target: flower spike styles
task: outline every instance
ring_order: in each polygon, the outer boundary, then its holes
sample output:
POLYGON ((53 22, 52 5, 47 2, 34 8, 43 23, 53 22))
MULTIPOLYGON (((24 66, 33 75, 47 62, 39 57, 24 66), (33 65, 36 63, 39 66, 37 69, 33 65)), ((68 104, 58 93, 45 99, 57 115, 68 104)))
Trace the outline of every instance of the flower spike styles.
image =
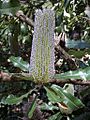
POLYGON ((33 37, 32 48, 30 62, 30 74, 32 74, 34 78, 35 82, 45 83, 49 81, 47 80, 55 74, 54 61, 55 61, 54 48, 54 36, 55 20, 55 16, 54 11, 53 11, 49 9, 44 9, 43 11, 39 10, 36 12, 35 17, 34 33, 33 37))

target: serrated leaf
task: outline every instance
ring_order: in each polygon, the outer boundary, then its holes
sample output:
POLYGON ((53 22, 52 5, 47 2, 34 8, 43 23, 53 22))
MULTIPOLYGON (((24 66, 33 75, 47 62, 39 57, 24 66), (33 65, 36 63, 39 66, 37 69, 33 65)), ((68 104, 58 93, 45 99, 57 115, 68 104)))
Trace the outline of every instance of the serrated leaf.
POLYGON ((36 96, 33 101, 29 109, 28 116, 30 118, 32 118, 34 112, 36 108, 36 100, 37 96, 36 96))
POLYGON ((67 106, 67 110, 62 107, 61 107, 63 111, 64 112, 68 114, 69 114, 73 111, 78 109, 84 107, 84 104, 78 99, 71 94, 69 93, 64 89, 56 85, 52 85, 50 88, 46 88, 45 86, 46 92, 47 90, 47 95, 49 99, 50 101, 51 99, 51 103, 53 101, 51 97, 51 96, 48 95, 48 94, 52 94, 53 93, 49 93, 52 91, 56 93, 57 95, 56 100, 58 96, 60 98, 61 98, 59 102, 57 101, 59 100, 57 100, 53 102, 60 103, 62 105, 67 106))
POLYGON ((1 102, 0 103, 5 104, 12 105, 16 104, 17 105, 21 103, 23 99, 23 98, 28 97, 28 96, 31 92, 31 91, 19 97, 17 97, 11 94, 12 95, 9 95, 5 100, 5 98, 1 100, 1 102))
POLYGON ((74 71, 70 71, 63 73, 59 74, 55 74, 54 78, 57 79, 79 79, 86 80, 90 80, 90 67, 87 67, 83 69, 79 69, 74 71))
POLYGON ((64 89, 56 85, 52 85, 51 88, 57 92, 60 97, 63 93, 64 101, 63 99, 63 103, 67 106, 72 110, 77 110, 77 109, 82 107, 85 105, 79 100, 81 99, 78 99, 74 96, 68 92, 64 89))
POLYGON ((51 102, 55 103, 63 101, 63 100, 62 96, 58 96, 57 92, 50 88, 45 87, 45 90, 46 88, 48 98, 51 102))
POLYGON ((12 56, 8 59, 13 63, 14 66, 19 68, 24 71, 29 71, 29 63, 25 61, 22 61, 24 60, 20 57, 16 57, 12 56))

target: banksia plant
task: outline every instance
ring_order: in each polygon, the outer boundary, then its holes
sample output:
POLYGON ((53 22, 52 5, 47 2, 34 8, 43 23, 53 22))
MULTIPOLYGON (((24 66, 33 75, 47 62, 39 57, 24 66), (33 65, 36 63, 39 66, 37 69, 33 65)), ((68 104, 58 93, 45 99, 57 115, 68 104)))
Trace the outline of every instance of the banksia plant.
POLYGON ((38 82, 40 83, 44 83, 48 82, 49 79, 55 74, 54 63, 55 59, 54 50, 54 34, 55 20, 55 16, 54 11, 53 11, 49 9, 46 9, 42 11, 40 10, 38 10, 35 15, 34 33, 33 37, 32 48, 30 62, 30 73, 33 77, 35 82, 38 83, 38 82))

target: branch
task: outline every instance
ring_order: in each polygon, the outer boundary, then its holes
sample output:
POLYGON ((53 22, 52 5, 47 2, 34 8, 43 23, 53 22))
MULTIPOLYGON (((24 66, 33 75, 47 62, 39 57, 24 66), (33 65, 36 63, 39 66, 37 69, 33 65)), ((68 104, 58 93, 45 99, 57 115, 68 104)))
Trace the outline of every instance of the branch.
MULTIPOLYGON (((33 81, 34 79, 31 74, 30 76, 29 73, 9 73, 11 74, 1 72, 0 75, 0 82, 14 82, 27 81, 33 81)), ((50 83, 61 84, 59 85, 68 83, 70 84, 79 85, 90 85, 90 81, 76 80, 69 80, 71 79, 64 80, 60 80, 62 79, 57 80, 53 78, 54 79, 50 79, 49 82, 50 83)), ((43 84, 44 84, 44 83, 43 82, 43 84)))
POLYGON ((16 17, 20 19, 22 21, 33 27, 34 26, 34 22, 29 18, 24 15, 22 11, 18 11, 16 14, 16 17))
POLYGON ((54 79, 49 81, 51 82, 49 83, 54 83, 60 85, 68 83, 70 84, 79 85, 85 85, 89 86, 90 85, 90 81, 84 81, 79 79, 75 80, 69 80, 71 79, 63 80, 58 79, 60 80, 58 80, 54 79))
POLYGON ((77 65, 75 61, 73 61, 71 56, 59 45, 56 45, 55 47, 56 51, 57 51, 63 55, 61 56, 65 59, 63 60, 66 60, 69 65, 70 69, 73 70, 77 69, 77 65))
POLYGON ((33 76, 28 73, 7 73, 1 72, 0 75, 0 82, 19 82, 24 80, 25 82, 25 80, 30 81, 28 80, 33 81, 34 78, 32 77, 33 76))
POLYGON ((55 48, 57 51, 62 53, 63 57, 65 60, 72 59, 70 55, 59 45, 55 46, 55 48))

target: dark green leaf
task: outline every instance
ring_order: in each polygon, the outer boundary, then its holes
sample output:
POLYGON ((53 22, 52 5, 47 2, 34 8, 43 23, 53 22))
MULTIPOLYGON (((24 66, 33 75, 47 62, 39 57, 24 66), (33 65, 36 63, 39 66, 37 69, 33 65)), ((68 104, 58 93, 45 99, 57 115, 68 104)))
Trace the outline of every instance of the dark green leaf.
POLYGON ((49 100, 54 103, 61 102, 62 100, 62 96, 58 96, 57 92, 50 88, 45 87, 46 91, 47 91, 47 95, 49 100))
POLYGON ((78 109, 84 107, 84 104, 78 99, 71 94, 69 93, 64 89, 56 85, 52 85, 50 88, 48 87, 49 88, 45 87, 45 88, 47 92, 48 99, 52 102, 61 104, 62 105, 60 106, 62 110, 62 111, 68 114, 69 114, 73 111, 78 109), (53 97, 55 97, 55 96, 52 95, 54 94, 53 93, 56 93, 56 100, 55 98, 54 100, 53 97), (65 106, 67 109, 64 109, 64 107, 62 108, 61 106, 65 106), (60 99, 57 100, 58 97, 60 99), (53 96, 52 98, 51 96, 52 96, 53 96))
POLYGON ((23 98, 28 97, 28 96, 31 92, 31 91, 19 97, 17 97, 11 94, 12 95, 9 95, 5 100, 5 98, 1 100, 1 102, 0 103, 5 104, 12 105, 17 104, 17 105, 21 103, 23 99, 23 98))
POLYGON ((22 61, 24 60, 20 57, 16 57, 12 56, 8 59, 13 63, 14 66, 19 68, 24 71, 29 71, 29 63, 25 61, 22 61))
POLYGON ((64 99, 63 103, 65 104, 73 110, 75 110, 84 106, 84 104, 78 99, 64 89, 56 85, 52 85, 51 88, 58 93, 59 96, 62 96, 63 94, 64 99))
POLYGON ((86 80, 90 80, 90 67, 87 67, 83 69, 79 69, 74 71, 69 71, 61 74, 57 74, 53 77, 56 79, 79 79, 86 80))
POLYGON ((29 109, 28 116, 30 118, 32 118, 34 112, 36 108, 36 100, 37 96, 36 96, 33 101, 29 109))

